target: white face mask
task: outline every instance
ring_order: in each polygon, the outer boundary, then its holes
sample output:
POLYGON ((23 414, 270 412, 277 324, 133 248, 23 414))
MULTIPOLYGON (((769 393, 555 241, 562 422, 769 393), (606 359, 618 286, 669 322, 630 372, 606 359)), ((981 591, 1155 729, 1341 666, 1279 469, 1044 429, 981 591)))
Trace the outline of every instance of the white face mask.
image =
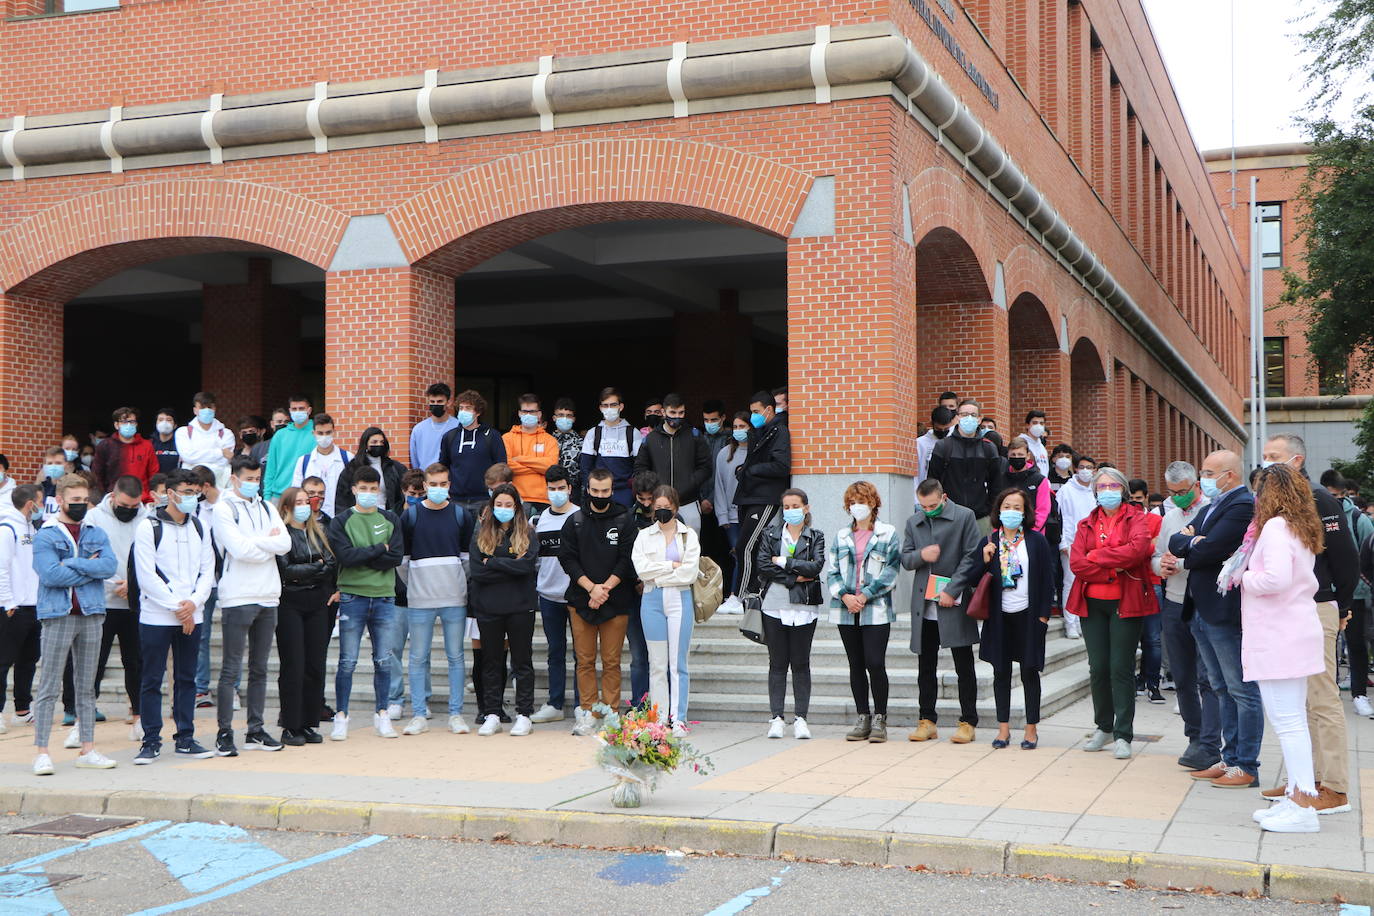
POLYGON ((1093 469, 1084 468, 1077 470, 1076 475, 1077 479, 1085 485, 1090 483, 1095 472, 1093 469))
POLYGON ((862 503, 856 503, 849 506, 849 511, 853 519, 858 522, 866 521, 870 516, 872 511, 869 505, 862 503))
POLYGON ((1031 436, 1037 439, 1044 438, 1046 431, 1044 424, 1035 424, 1030 427, 1029 430, 1031 436))
POLYGON ((1071 468, 1072 462, 1068 457, 1061 457, 1055 460, 1055 467, 1061 472, 1066 472, 1071 468))
POLYGON ((160 434, 165 435, 171 434, 174 428, 173 424, 169 421, 164 420, 156 422, 156 429, 160 434))
POLYGON ((601 413, 605 421, 609 423, 613 423, 619 419, 621 412, 619 408, 601 408, 601 413))
POLYGON ((332 436, 326 435, 315 436, 317 443, 317 447, 321 449, 329 449, 333 444, 334 440, 332 436))

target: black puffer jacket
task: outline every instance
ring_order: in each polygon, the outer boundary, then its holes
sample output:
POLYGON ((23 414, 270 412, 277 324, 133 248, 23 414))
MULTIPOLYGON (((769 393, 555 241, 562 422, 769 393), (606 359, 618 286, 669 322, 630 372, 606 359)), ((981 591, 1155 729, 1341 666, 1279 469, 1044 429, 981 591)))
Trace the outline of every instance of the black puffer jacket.
MULTIPOLYGON (((486 554, 479 548, 480 524, 473 534, 470 548, 468 608, 471 614, 479 619, 505 616, 538 610, 536 583, 538 552, 538 539, 533 531, 529 531, 529 544, 522 555, 516 557, 511 548, 511 527, 507 526, 491 555, 486 554)), ((514 522, 529 525, 521 518, 514 522)))
POLYGON ((286 554, 277 556, 277 562, 281 576, 283 591, 303 591, 323 587, 332 592, 335 588, 337 561, 327 546, 327 537, 321 532, 323 547, 312 544, 303 529, 287 526, 291 541, 291 548, 286 554))
POLYGON ((826 560, 824 533, 811 527, 804 527, 797 542, 794 554, 785 558, 785 565, 780 567, 773 560, 782 554, 782 534, 783 524, 780 520, 770 526, 759 540, 756 552, 756 568, 766 584, 764 595, 775 582, 788 589, 789 603, 796 605, 817 606, 823 604, 825 599, 820 579, 826 560), (811 580, 799 583, 799 577, 811 580))
POLYGON ((734 502, 737 506, 758 505, 778 505, 781 501, 782 493, 790 487, 792 461, 790 432, 785 413, 777 416, 760 430, 751 431, 749 452, 744 462, 736 471, 738 482, 734 502))

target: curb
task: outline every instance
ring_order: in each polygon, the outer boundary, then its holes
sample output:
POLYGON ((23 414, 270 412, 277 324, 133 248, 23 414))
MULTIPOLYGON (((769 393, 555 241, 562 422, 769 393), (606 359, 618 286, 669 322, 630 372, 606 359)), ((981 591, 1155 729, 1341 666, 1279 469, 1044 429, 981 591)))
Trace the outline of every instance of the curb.
POLYGON ((1020 878, 1052 877, 1092 883, 1129 882, 1144 887, 1184 889, 1207 888, 1222 893, 1310 902, 1374 900, 1374 874, 1323 868, 1255 864, 1233 860, 834 828, 809 828, 791 824, 654 815, 417 805, 241 795, 0 788, 0 809, 27 815, 115 814, 161 820, 223 822, 245 827, 333 833, 360 833, 609 848, 662 847, 756 857, 817 860, 1020 878))

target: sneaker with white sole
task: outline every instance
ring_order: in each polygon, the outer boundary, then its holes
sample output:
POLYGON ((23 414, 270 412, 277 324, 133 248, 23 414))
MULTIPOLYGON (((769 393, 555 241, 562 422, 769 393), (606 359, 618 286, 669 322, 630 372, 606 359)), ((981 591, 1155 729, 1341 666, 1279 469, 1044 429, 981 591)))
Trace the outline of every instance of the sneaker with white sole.
POLYGON ((517 715, 510 730, 510 736, 524 736, 529 735, 532 730, 532 722, 531 718, 523 715, 517 715))
POLYGON ((1271 800, 1277 803, 1272 804, 1268 807, 1254 811, 1251 818, 1257 823, 1262 823, 1273 814, 1287 806, 1292 804, 1291 800, 1287 795, 1283 795, 1271 800))
POLYGON ((32 771, 34 775, 38 776, 53 775, 55 771, 51 758, 48 754, 39 754, 34 761, 32 771))
POLYGON ((449 718, 448 726, 451 733, 456 734, 467 734, 471 732, 468 724, 463 716, 459 715, 451 715, 449 718))
POLYGON ((398 734, 392 725, 391 718, 385 710, 374 714, 374 730, 379 738, 397 738, 398 734))
POLYGON ((131 726, 129 736, 130 740, 137 743, 142 743, 144 735, 143 728, 141 724, 141 720, 137 720, 131 726))
POLYGON ((133 761, 133 765, 148 765, 154 762, 160 755, 160 745, 156 745, 144 743, 135 757, 133 761))
POLYGON ((14 716, 11 720, 11 724, 18 726, 19 725, 31 725, 34 720, 33 712, 31 710, 23 714, 14 716))
POLYGON ((785 723, 782 717, 773 717, 770 721, 767 738, 772 739, 781 739, 785 733, 785 723))
POLYGON ((81 747, 80 732, 79 725, 70 730, 62 746, 66 749, 75 749, 81 747))
POLYGON ((1132 755, 1132 750, 1131 743, 1123 739, 1116 739, 1114 746, 1114 757, 1117 759, 1129 759, 1132 755))
POLYGON ((553 706, 549 704, 544 704, 530 717, 530 721, 534 723, 546 723, 560 721, 565 718, 564 710, 553 706))
POLYGON ((675 737, 685 737, 689 734, 690 730, 682 721, 674 721, 672 725, 672 731, 675 737))
POLYGON ((804 718, 798 717, 794 719, 793 728, 794 738, 801 740, 811 739, 812 735, 804 718))
POLYGON ((403 730, 402 734, 409 736, 423 734, 429 730, 428 723, 426 717, 417 715, 413 717, 403 730))
POLYGON ((1366 696, 1357 696, 1353 698, 1353 706, 1357 715, 1368 717, 1374 717, 1374 706, 1366 696))
POLYGON ((575 724, 572 733, 575 736, 589 736, 595 733, 596 721, 589 710, 585 710, 579 706, 575 708, 574 713, 575 724))
POLYGON ((499 732, 502 730, 499 718, 495 714, 490 714, 485 717, 483 722, 478 731, 478 736, 489 736, 499 732))
POLYGON ((349 718, 347 714, 342 712, 337 712, 334 717, 330 738, 335 741, 342 741, 347 739, 349 718))
POLYGON ((1264 831, 1283 833, 1315 833, 1320 831, 1320 822, 1316 809, 1304 807, 1289 799, 1273 808, 1268 816, 1259 821, 1260 826, 1264 831))
POLYGON ((265 751, 270 752, 281 751, 283 746, 279 741, 264 730, 260 730, 247 733, 245 737, 244 750, 249 751, 265 751))
POLYGON ((718 608, 717 613, 725 615, 742 615, 745 610, 739 597, 733 594, 723 602, 718 608))
POLYGON ((4 715, 0 713, 0 734, 4 734, 8 732, 8 727, 6 724, 4 715))
POLYGON ((398 720, 402 717, 403 709, 401 703, 391 703, 388 706, 386 711, 390 719, 394 721, 398 720))
POLYGON ((1081 626, 1081 621, 1077 616, 1066 612, 1063 617, 1064 623, 1064 637, 1071 639, 1082 639, 1081 626))
POLYGON ((97 769, 111 769, 117 766, 116 761, 104 755, 95 748, 88 753, 78 756, 75 762, 76 768, 97 769))

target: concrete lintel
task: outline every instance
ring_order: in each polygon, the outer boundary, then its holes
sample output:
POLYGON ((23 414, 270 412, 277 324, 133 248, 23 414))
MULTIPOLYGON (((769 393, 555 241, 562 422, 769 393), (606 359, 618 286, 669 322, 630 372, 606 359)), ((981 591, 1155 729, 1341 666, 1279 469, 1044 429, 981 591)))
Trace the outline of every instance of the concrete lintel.
POLYGON ((351 217, 329 268, 331 272, 365 269, 403 267, 409 264, 390 224, 384 214, 370 214, 351 217))
POLYGON ((790 237, 795 238, 833 236, 835 232, 835 180, 833 176, 821 176, 814 180, 790 237))

